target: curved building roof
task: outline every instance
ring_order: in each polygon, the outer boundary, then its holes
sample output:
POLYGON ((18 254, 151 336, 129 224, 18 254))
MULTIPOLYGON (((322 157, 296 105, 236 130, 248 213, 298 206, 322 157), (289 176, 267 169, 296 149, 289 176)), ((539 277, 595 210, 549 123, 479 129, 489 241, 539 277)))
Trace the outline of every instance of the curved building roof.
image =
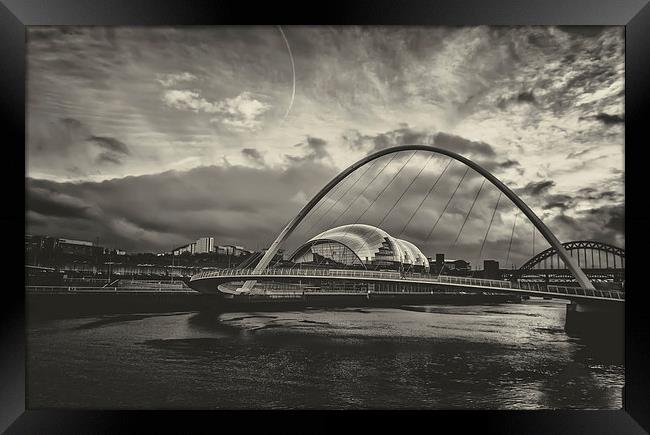
POLYGON ((382 229, 367 224, 349 224, 327 230, 312 238, 294 252, 292 259, 305 252, 309 248, 319 243, 336 242, 341 244, 348 248, 364 263, 376 261, 385 261, 422 266, 428 269, 429 265, 427 258, 413 243, 392 236, 382 229))

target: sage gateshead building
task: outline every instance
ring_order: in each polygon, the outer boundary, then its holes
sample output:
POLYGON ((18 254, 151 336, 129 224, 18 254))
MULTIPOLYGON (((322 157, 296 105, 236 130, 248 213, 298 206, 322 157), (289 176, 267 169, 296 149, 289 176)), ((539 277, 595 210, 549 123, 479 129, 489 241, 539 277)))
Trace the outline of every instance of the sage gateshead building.
POLYGON ((298 248, 290 258, 293 263, 319 267, 346 267, 379 270, 383 269, 394 270, 405 270, 417 272, 429 272, 429 263, 426 256, 412 243, 392 236, 382 229, 370 225, 360 224, 351 224, 330 229, 315 236, 298 248))

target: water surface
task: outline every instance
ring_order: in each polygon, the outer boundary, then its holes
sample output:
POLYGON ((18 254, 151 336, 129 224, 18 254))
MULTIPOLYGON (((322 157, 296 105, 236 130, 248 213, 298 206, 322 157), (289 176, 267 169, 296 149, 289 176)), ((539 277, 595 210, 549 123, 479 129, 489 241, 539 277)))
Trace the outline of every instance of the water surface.
POLYGON ((213 314, 190 312, 116 315, 31 322, 28 329, 27 384, 30 409, 54 407, 123 409, 132 408, 401 408, 449 409, 454 408, 505 409, 573 408, 614 409, 622 408, 623 362, 606 352, 596 354, 580 340, 564 333, 565 304, 539 300, 516 304, 461 306, 435 305, 396 308, 330 309, 281 312, 248 312, 213 314))

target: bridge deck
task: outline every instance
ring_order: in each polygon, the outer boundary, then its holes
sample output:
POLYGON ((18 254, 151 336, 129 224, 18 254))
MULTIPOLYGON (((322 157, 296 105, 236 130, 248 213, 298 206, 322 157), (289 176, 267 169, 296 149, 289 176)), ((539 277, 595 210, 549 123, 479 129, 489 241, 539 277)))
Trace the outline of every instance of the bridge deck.
MULTIPOLYGON (((588 290, 577 287, 546 285, 539 283, 514 283, 506 281, 447 276, 435 276, 426 274, 390 272, 326 269, 266 269, 255 273, 253 269, 221 269, 199 273, 191 278, 190 285, 200 291, 204 291, 204 287, 198 283, 219 285, 227 282, 244 281, 270 280, 293 281, 305 279, 322 280, 341 280, 392 283, 404 285, 412 284, 423 285, 432 288, 449 288, 466 289, 472 291, 483 291, 520 294, 532 296, 553 297, 572 300, 579 299, 602 300, 612 302, 624 302, 625 296, 624 292, 603 290, 588 290)), ((305 289, 301 294, 334 294, 342 291, 326 291, 310 289, 305 289)), ((421 289, 417 290, 409 290, 409 293, 418 294, 426 293, 432 290, 421 289)), ((395 294, 405 294, 405 292, 396 291, 395 294)), ((357 294, 369 293, 361 290, 357 294)))

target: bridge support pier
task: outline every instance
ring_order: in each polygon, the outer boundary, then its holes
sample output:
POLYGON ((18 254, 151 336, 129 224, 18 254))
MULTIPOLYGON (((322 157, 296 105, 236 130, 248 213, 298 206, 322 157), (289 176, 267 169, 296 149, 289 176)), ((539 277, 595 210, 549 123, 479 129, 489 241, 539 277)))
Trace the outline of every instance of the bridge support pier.
POLYGON ((565 330, 568 335, 578 337, 595 344, 618 349, 622 354, 624 341, 624 304, 616 304, 615 303, 591 302, 572 302, 566 306, 566 311, 565 330))

